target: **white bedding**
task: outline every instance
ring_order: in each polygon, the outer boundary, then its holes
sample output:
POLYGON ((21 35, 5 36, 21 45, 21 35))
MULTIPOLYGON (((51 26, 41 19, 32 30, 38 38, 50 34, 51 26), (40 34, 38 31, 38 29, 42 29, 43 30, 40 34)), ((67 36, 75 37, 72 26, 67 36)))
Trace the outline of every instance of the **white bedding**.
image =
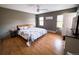
POLYGON ((27 38, 29 42, 30 38, 32 42, 33 41, 47 33, 47 30, 42 28, 32 27, 34 28, 30 28, 19 30, 18 35, 22 36, 23 38, 27 40, 27 38))

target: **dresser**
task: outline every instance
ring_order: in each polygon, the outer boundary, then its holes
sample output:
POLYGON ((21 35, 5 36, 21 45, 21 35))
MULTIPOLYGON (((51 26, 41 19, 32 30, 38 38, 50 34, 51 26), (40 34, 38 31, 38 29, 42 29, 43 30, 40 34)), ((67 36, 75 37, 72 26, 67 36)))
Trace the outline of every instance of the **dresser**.
POLYGON ((75 37, 77 36, 69 35, 65 35, 67 36, 64 36, 65 43, 65 47, 64 51, 65 53, 63 54, 74 55, 79 55, 79 36, 75 37))

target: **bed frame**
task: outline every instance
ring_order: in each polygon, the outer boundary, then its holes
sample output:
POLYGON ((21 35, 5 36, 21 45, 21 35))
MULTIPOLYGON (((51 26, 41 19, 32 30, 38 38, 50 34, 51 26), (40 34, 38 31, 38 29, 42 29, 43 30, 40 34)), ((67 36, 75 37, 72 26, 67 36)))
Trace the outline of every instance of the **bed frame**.
MULTIPOLYGON (((30 27, 34 27, 33 26, 32 24, 25 24, 21 25, 17 25, 17 30, 20 30, 19 27, 23 27, 26 26, 30 28, 30 27)), ((31 46, 32 42, 33 41, 29 38, 28 37, 26 44, 28 47, 31 46)))
MULTIPOLYGON (((17 25, 17 30, 20 30, 19 27, 24 27, 25 26, 30 27, 34 26, 31 24, 20 24, 22 25, 17 25)), ((27 41, 26 44, 28 47, 31 46, 31 41, 27 41)))

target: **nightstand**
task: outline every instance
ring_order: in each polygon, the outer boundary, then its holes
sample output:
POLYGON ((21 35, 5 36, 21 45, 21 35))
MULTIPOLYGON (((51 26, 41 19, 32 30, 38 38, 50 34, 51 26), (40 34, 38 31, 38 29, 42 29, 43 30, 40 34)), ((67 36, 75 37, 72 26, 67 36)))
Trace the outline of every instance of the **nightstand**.
POLYGON ((12 37, 16 37, 18 32, 17 30, 10 30, 10 36, 12 37))

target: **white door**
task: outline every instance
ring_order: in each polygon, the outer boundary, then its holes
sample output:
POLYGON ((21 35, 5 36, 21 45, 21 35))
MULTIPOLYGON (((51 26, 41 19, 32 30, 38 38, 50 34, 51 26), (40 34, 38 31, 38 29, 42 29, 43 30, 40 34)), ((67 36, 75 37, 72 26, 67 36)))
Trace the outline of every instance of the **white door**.
POLYGON ((63 35, 71 34, 72 23, 73 19, 76 15, 76 13, 64 13, 66 14, 62 14, 64 15, 63 19, 63 23, 62 34, 63 35))

